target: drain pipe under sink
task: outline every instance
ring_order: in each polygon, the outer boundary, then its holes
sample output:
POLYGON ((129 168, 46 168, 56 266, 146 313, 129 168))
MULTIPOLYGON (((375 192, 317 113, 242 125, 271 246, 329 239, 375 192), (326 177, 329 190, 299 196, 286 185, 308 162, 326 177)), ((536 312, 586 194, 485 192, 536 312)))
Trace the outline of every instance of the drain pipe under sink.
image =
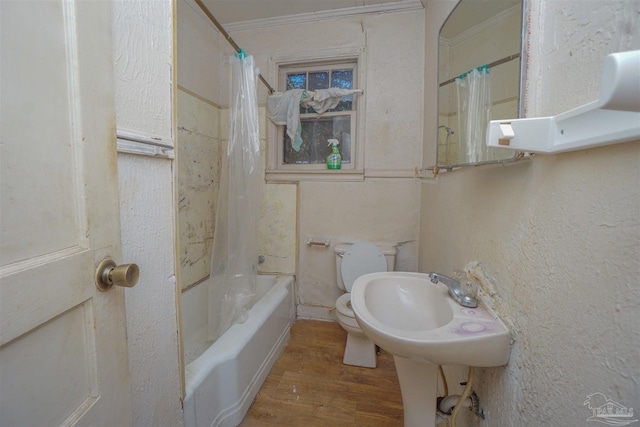
MULTIPOLYGON (((471 408, 473 407, 473 403, 470 397, 473 381, 474 367, 469 367, 469 371, 467 383, 465 388, 461 396, 455 395, 447 396, 442 399, 438 407, 438 408, 442 413, 446 414, 453 408, 454 408, 449 419, 451 427, 456 427, 456 422, 457 416, 462 407, 471 408), (461 405, 457 403, 461 401, 461 405)), ((441 414, 437 414, 436 425, 442 422, 446 419, 441 414)))

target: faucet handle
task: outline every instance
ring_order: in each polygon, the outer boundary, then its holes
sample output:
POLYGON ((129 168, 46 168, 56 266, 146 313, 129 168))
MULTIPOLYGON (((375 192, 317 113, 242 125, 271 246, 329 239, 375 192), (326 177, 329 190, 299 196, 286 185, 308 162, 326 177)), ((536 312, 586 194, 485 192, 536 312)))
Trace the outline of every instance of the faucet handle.
POLYGON ((465 298, 472 298, 474 301, 477 297, 478 293, 478 283, 475 281, 471 279, 465 279, 462 283, 462 288, 465 298))

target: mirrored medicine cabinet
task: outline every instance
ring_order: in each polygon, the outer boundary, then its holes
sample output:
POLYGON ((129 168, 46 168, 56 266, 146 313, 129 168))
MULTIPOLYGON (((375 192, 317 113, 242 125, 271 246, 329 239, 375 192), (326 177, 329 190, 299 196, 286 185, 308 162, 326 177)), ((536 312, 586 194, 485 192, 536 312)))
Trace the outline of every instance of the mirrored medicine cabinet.
POLYGON ((464 166, 513 161, 520 157, 518 152, 496 148, 487 148, 482 134, 482 153, 471 154, 471 138, 475 138, 482 132, 475 132, 475 137, 468 126, 472 97, 465 100, 464 88, 458 88, 457 78, 474 69, 488 70, 489 76, 487 108, 485 112, 492 119, 520 118, 523 111, 523 96, 521 96, 526 67, 525 40, 526 30, 525 26, 526 0, 460 0, 442 26, 439 37, 438 80, 439 84, 438 105, 437 154, 437 168, 450 169, 464 166))

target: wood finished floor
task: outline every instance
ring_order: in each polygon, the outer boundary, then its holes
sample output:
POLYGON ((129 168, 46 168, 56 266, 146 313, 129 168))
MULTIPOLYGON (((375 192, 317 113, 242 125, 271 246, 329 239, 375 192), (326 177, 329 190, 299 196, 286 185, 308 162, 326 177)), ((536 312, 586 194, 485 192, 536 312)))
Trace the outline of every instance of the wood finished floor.
POLYGON ((377 359, 378 368, 372 369, 343 365, 342 360, 347 333, 337 323, 308 320, 298 320, 291 329, 291 338, 285 350, 272 369, 240 426, 245 427, 271 426, 286 427, 360 426, 399 427, 403 425, 403 413, 401 395, 392 355, 382 350, 377 359))

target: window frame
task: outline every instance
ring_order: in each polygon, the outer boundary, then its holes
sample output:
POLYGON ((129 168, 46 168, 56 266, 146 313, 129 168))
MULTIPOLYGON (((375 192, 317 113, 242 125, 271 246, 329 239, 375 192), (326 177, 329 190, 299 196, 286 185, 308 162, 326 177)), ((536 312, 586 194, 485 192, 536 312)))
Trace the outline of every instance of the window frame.
MULTIPOLYGON (((291 64, 279 67, 279 71, 278 88, 285 88, 287 83, 287 74, 292 72, 309 73, 324 71, 332 71, 346 69, 353 69, 353 89, 356 89, 358 84, 357 75, 357 62, 354 60, 344 60, 342 61, 323 61, 311 63, 297 64, 291 64)), ((284 144, 290 143, 289 139, 285 137, 285 132, 286 126, 278 126, 278 165, 283 170, 291 169, 296 170, 302 169, 307 170, 322 170, 326 169, 326 164, 322 163, 295 164, 284 162, 284 144)), ((352 109, 348 111, 326 112, 321 114, 315 113, 300 113, 301 122, 305 119, 325 119, 333 117, 349 117, 350 121, 350 135, 356 135, 356 126, 358 106, 358 94, 353 95, 352 109)), ((351 159, 355 157, 355 144, 350 144, 349 163, 342 162, 342 170, 354 169, 354 163, 351 159)), ((340 152, 343 153, 343 146, 340 146, 340 152)))
MULTIPOLYGON (((325 112, 320 117, 344 116, 351 115, 351 163, 343 163, 343 168, 339 170, 328 170, 323 163, 309 164, 284 164, 283 151, 285 140, 284 136, 285 126, 278 126, 268 120, 267 160, 266 181, 285 181, 292 182, 308 180, 320 180, 359 181, 364 179, 363 163, 364 155, 364 93, 353 94, 353 109, 350 113, 340 112, 325 112)), ((298 69, 306 71, 334 69, 339 70, 346 65, 354 68, 354 89, 364 89, 365 63, 363 49, 345 49, 338 51, 308 52, 304 54, 283 55, 278 57, 272 57, 270 62, 272 78, 277 76, 278 89, 286 88, 286 73, 298 69)), ((315 114, 301 114, 301 119, 315 114)))

